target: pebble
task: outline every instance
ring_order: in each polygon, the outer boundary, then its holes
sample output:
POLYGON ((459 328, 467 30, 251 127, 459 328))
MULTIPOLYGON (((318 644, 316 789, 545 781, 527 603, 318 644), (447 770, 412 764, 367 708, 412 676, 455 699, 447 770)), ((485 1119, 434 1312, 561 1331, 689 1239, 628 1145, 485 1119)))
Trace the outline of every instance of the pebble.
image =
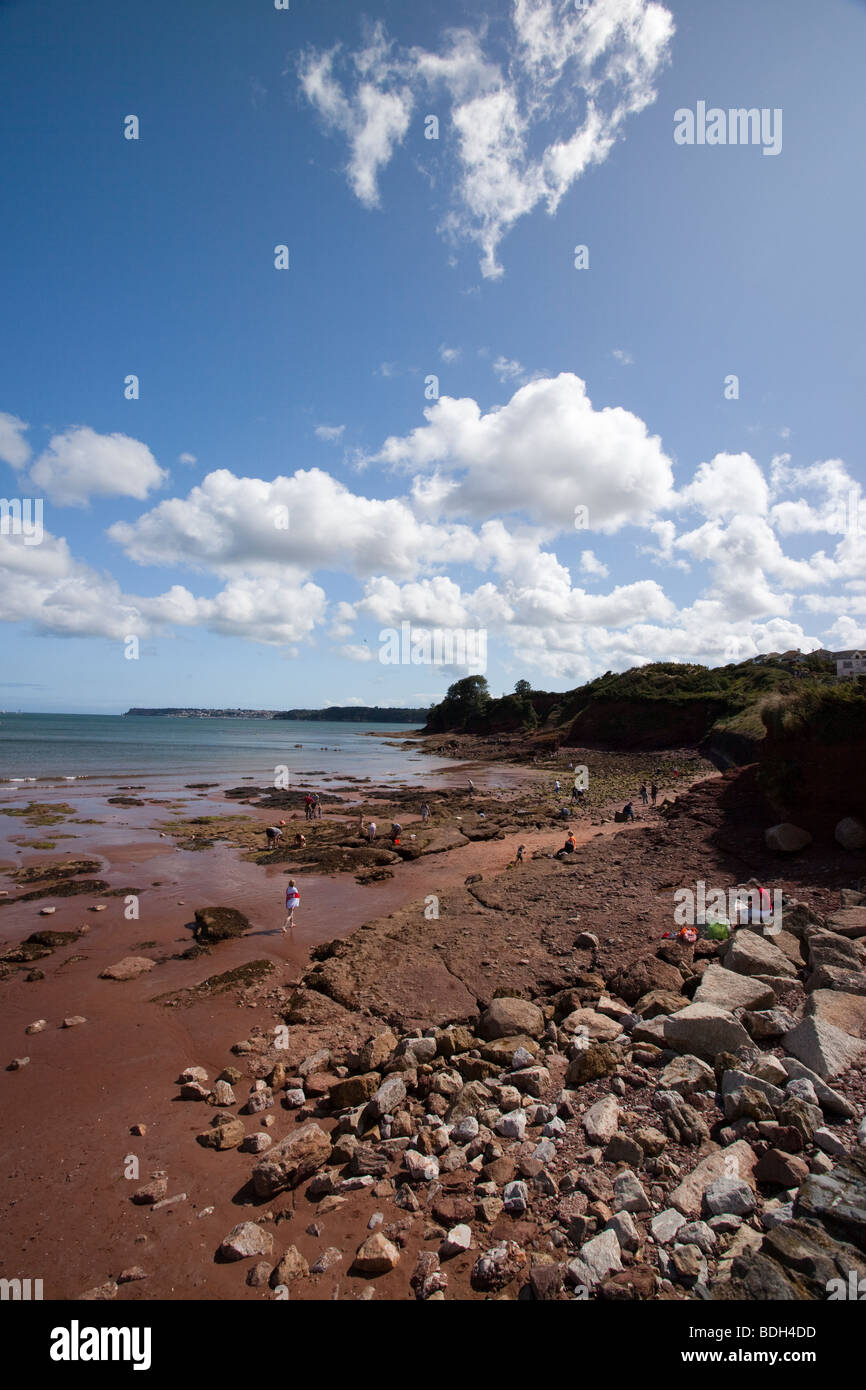
POLYGON ((87 1017, 75 1015, 63 1019, 62 1026, 65 1030, 71 1028, 87 1023, 87 1017))
POLYGON ((26 1034, 31 1035, 37 1034, 47 1029, 48 1025, 47 1021, 43 1019, 40 1019, 26 1026, 25 1030, 26 1034))

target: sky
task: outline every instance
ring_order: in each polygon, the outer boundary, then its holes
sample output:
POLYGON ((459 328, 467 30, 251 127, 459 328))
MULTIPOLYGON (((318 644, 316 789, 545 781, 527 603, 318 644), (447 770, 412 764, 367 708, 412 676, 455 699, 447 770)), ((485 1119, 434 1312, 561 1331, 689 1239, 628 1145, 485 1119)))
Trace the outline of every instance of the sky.
POLYGON ((58 6, 50 0, 0 0, 0 313, 0 706, 20 710, 119 713, 131 706, 282 708, 346 704, 427 706, 466 672, 483 672, 497 696, 525 678, 537 689, 568 689, 603 673, 663 659, 716 666, 764 652, 866 646, 863 271, 866 5, 860 0, 593 0, 369 0, 184 0, 58 6))

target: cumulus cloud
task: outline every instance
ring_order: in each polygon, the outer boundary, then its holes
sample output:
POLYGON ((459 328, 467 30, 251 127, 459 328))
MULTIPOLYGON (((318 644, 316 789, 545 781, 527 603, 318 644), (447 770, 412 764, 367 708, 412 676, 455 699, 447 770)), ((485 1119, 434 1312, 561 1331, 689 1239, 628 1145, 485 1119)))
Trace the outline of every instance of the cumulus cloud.
MULTIPOLYGON (((539 379, 520 388, 506 405, 484 414, 474 399, 442 397, 424 412, 427 423, 403 437, 388 438, 375 460, 422 476, 434 473, 450 485, 437 484, 443 511, 484 518, 519 511, 559 532, 573 528, 576 506, 588 507, 590 528, 611 533, 628 524, 647 524, 673 501, 673 470, 657 436, 650 436, 642 419, 619 407, 594 410, 582 379, 568 372, 553 378, 539 379)), ((416 485, 416 495, 423 494, 423 482, 416 485)))
POLYGON ((55 503, 62 506, 85 506, 93 496, 124 496, 144 501, 150 491, 161 486, 168 476, 159 466, 146 445, 123 434, 100 435, 87 426, 79 426, 54 436, 29 469, 29 481, 37 489, 43 492, 55 503))
POLYGON ((315 433, 318 438, 326 442, 337 442, 341 439, 345 429, 345 425, 335 426, 329 426, 321 425, 316 427, 315 433))
POLYGON ((397 48, 379 24, 367 44, 354 54, 309 50, 300 61, 300 89, 330 128, 343 134, 349 143, 348 180, 357 197, 368 207, 379 204, 378 177, 406 132, 413 109, 422 93, 444 103, 457 152, 451 203, 440 230, 479 245, 484 276, 502 274, 497 254, 501 240, 517 220, 541 205, 554 214, 565 194, 587 169, 606 160, 628 119, 656 99, 655 81, 667 60, 674 27, 670 12, 655 0, 595 0, 585 9, 570 0, 512 0, 509 30, 502 48, 499 27, 476 31, 466 27, 448 32, 436 50, 397 48))
POLYGON ((30 444, 24 437, 25 432, 29 429, 29 425, 12 414, 0 412, 0 460, 17 469, 23 468, 30 459, 32 452, 30 444))

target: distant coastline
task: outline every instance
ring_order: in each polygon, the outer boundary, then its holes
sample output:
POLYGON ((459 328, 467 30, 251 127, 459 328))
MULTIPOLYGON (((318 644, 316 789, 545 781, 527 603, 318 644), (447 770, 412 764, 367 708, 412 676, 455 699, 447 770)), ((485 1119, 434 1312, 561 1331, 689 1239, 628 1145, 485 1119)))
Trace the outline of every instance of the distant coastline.
POLYGON ((311 710, 268 711, 240 709, 167 708, 132 708, 126 711, 123 717, 156 717, 213 719, 224 718, 337 722, 371 722, 417 724, 425 723, 428 713, 427 709, 370 707, 362 706, 350 706, 311 710))

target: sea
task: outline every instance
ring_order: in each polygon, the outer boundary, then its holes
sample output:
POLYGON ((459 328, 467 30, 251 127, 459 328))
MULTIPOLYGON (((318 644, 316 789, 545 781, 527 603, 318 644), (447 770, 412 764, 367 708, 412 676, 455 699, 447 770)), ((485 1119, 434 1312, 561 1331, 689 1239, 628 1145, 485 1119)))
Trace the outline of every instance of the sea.
POLYGON ((198 718, 10 713, 0 713, 0 787, 22 789, 35 782, 113 784, 138 780, 157 787, 192 778, 203 782, 272 784, 278 767, 288 768, 288 786, 296 787, 312 776, 333 780, 369 778, 372 783, 423 781, 434 770, 454 766, 454 761, 423 755, 416 746, 402 747, 401 742, 420 727, 398 724, 268 720, 237 718, 198 718))

